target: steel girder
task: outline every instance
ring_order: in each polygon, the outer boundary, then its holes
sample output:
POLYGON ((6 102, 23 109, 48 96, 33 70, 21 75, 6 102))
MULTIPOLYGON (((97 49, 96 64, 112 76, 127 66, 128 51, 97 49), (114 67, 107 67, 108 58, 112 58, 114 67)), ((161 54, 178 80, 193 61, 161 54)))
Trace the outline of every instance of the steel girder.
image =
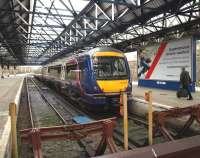
POLYGON ((92 0, 80 11, 75 10, 70 0, 51 0, 48 7, 43 0, 34 0, 33 7, 30 9, 28 0, 13 0, 12 6, 10 1, 7 5, 9 7, 0 7, 0 17, 7 18, 7 20, 0 21, 0 28, 4 28, 0 39, 3 47, 7 48, 13 56, 28 64, 34 64, 47 63, 70 53, 97 46, 112 46, 125 51, 136 49, 149 43, 150 42, 159 42, 160 40, 172 38, 179 38, 187 33, 193 34, 197 32, 199 28, 199 0, 92 0), (12 19, 12 23, 8 22, 12 19), (60 3, 59 6, 55 3, 60 3))
POLYGON ((7 49, 0 44, 0 63, 1 67, 3 65, 16 65, 18 63, 14 57, 10 55, 10 54, 7 49))
POLYGON ((23 32, 28 32, 28 27, 26 26, 22 26, 23 23, 28 24, 28 22, 29 18, 27 14, 23 13, 19 13, 9 12, 6 10, 18 10, 20 11, 25 9, 23 8, 28 8, 27 10, 29 10, 29 4, 30 5, 28 0, 1 0, 0 3, 0 42, 3 47, 7 49, 7 50, 13 58, 14 59, 12 62, 20 63, 24 63, 23 57, 25 52, 24 51, 24 47, 20 44, 26 43, 27 37, 23 32), (15 42, 20 43, 19 45, 15 44, 13 45, 9 43, 17 43, 15 42), (4 10, 1 9, 3 8, 4 10))
POLYGON ((192 1, 179 8, 173 13, 171 11, 167 12, 165 12, 156 17, 152 19, 151 19, 141 26, 133 26, 127 29, 124 33, 112 35, 109 39, 103 39, 97 44, 98 46, 105 45, 107 45, 104 43, 110 43, 112 46, 125 51, 129 51, 134 49, 141 49, 148 44, 157 43, 164 40, 167 40, 180 38, 184 36, 189 36, 198 35, 199 33, 200 27, 199 22, 200 24, 200 2, 195 0, 192 1), (110 42, 110 41, 114 41, 115 42, 110 42))
MULTIPOLYGON (((176 14, 182 7, 194 1, 182 0, 151 0, 141 4, 133 3, 133 1, 100 0, 99 1, 91 1, 74 19, 50 45, 38 56, 39 60, 44 61, 43 64, 54 60, 59 57, 71 52, 84 48, 86 46, 93 46, 100 45, 104 39, 107 43, 102 45, 112 45, 120 42, 127 39, 120 35, 124 32, 129 31, 129 28, 136 28, 134 27, 144 28, 145 24, 151 25, 148 27, 153 27, 154 23, 150 21, 157 21, 154 19, 158 19, 160 15, 168 13, 170 15, 176 14), (114 39, 118 33, 118 40, 114 39), (119 37, 123 37, 120 41, 119 37), (91 17, 89 21, 89 17, 91 17), (109 40, 107 41, 105 39, 109 40)), ((160 28, 164 28, 161 25, 160 28)), ((143 35, 145 34, 143 31, 143 35)))

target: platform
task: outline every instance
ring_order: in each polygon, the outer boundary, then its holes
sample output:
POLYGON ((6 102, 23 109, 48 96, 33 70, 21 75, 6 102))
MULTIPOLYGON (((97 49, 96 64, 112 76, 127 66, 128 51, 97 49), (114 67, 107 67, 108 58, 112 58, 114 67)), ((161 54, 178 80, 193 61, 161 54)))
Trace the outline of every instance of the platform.
POLYGON ((176 93, 176 91, 164 90, 160 89, 148 88, 144 87, 140 87, 135 83, 133 83, 133 100, 139 100, 144 101, 144 96, 145 92, 152 91, 152 95, 153 105, 157 105, 162 106, 165 108, 176 107, 185 107, 193 105, 198 104, 200 103, 200 92, 198 91, 197 91, 193 93, 192 92, 193 100, 187 100, 187 98, 177 98, 176 93))
POLYGON ((9 108, 9 104, 10 102, 14 102, 18 105, 17 106, 19 105, 21 89, 23 81, 23 77, 13 77, 15 76, 8 78, 0 79, 0 158, 7 157, 9 157, 9 152, 10 130, 10 125, 9 108))

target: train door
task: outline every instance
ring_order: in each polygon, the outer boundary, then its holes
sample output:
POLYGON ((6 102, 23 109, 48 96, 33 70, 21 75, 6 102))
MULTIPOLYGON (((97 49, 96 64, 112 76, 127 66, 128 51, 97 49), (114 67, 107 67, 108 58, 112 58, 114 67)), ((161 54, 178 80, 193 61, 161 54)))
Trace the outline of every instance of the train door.
POLYGON ((197 73, 196 78, 196 86, 200 87, 200 40, 197 40, 196 43, 196 75, 197 73))
POLYGON ((84 84, 86 83, 85 78, 85 65, 84 60, 80 60, 79 63, 79 84, 78 82, 79 86, 81 95, 83 95, 84 91, 84 84))
POLYGON ((77 63, 73 63, 75 62, 66 64, 66 74, 65 79, 72 85, 76 85, 78 79, 77 70, 77 63))
POLYGON ((92 85, 91 78, 91 73, 88 72, 90 72, 89 59, 90 61, 89 57, 86 56, 80 59, 82 60, 79 61, 80 69, 80 86, 82 89, 82 93, 84 90, 84 92, 88 93, 92 92, 90 90, 92 86, 90 85, 92 85))
POLYGON ((61 73, 61 80, 65 80, 65 64, 62 64, 61 73))
POLYGON ((66 73, 65 77, 67 85, 67 87, 68 95, 73 98, 75 98, 79 92, 78 79, 78 67, 77 62, 70 62, 72 63, 67 63, 66 66, 66 73))

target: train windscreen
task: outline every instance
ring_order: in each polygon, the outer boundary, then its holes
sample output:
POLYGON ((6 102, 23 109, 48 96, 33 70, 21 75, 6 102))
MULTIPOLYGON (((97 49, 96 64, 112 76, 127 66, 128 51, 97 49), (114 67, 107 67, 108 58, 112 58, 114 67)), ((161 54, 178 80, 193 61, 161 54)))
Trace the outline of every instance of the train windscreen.
POLYGON ((121 79, 127 79, 128 77, 127 69, 125 61, 126 60, 122 57, 113 57, 103 56, 93 57, 93 62, 94 72, 97 80, 104 80, 121 79))

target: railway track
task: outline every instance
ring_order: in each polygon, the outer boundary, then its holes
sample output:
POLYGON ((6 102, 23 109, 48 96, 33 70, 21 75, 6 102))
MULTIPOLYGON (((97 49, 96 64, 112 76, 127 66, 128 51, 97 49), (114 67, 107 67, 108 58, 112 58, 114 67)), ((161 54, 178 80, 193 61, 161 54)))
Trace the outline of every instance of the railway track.
MULTIPOLYGON (((76 116, 77 114, 85 116, 92 119, 93 120, 98 120, 107 118, 112 117, 117 115, 112 113, 108 114, 103 113, 101 114, 94 113, 84 108, 80 108, 80 107, 84 107, 82 104, 84 103, 77 102, 68 98, 65 95, 64 97, 54 92, 53 95, 54 96, 53 99, 57 98, 57 105, 61 105, 60 101, 61 102, 63 103, 67 106, 62 106, 62 110, 68 112, 68 111, 75 114, 73 115, 76 116)), ((117 121, 117 126, 115 129, 114 134, 114 138, 116 142, 116 143, 120 148, 120 150, 123 150, 123 133, 122 128, 123 130, 122 123, 123 122, 122 118, 118 118, 117 121)), ((145 130, 146 132, 146 128, 142 127, 145 125, 143 125, 145 121, 138 117, 138 118, 135 116, 129 116, 129 120, 133 120, 133 119, 138 122, 140 122, 140 124, 131 123, 130 127, 129 125, 130 133, 134 133, 132 134, 135 135, 135 131, 137 131, 137 133, 141 133, 146 135, 145 130), (142 131, 143 129, 144 131, 142 131)), ((129 149, 133 149, 134 148, 143 146, 143 142, 141 143, 139 143, 130 137, 129 138, 129 149)), ((37 80, 34 82, 37 82, 39 86, 43 88, 44 84, 37 80)), ((146 136, 144 139, 146 140, 146 136)), ((45 92, 45 87, 44 90, 45 92)), ((52 98, 47 98, 50 99, 52 98)), ((141 135, 140 137, 142 137, 141 135)))
MULTIPOLYGON (((110 114, 108 115, 102 114, 104 115, 99 115, 92 113, 91 112, 81 108, 82 106, 80 102, 75 102, 65 97, 50 89, 43 83, 37 80, 33 79, 32 78, 32 83, 37 90, 41 97, 44 101, 51 109, 55 111, 57 117, 59 117, 63 125, 64 124, 74 124, 73 117, 77 116, 78 115, 86 116, 94 120, 104 119, 112 116, 114 116, 110 114)), ((147 120, 136 115, 129 114, 129 149, 131 149, 148 145, 147 136, 147 126, 148 128, 147 120)), ((123 150, 123 119, 118 117, 117 121, 117 125, 114 132, 114 138, 120 150, 123 150)), ((94 150, 95 143, 90 139, 86 139, 84 140, 79 142, 79 145, 84 148, 84 149, 87 153, 87 156, 94 155, 95 149, 94 150)), ((155 140, 155 143, 159 143, 163 141, 162 137, 158 136, 155 140)))
MULTIPOLYGON (((85 116, 95 121, 96 120, 104 119, 115 116, 113 115, 106 115, 104 114, 100 116, 93 113, 90 112, 92 111, 89 111, 83 108, 79 108, 82 107, 82 106, 80 102, 76 102, 68 98, 64 97, 59 94, 55 92, 52 92, 54 97, 52 98, 47 95, 48 100, 49 99, 53 99, 57 98, 56 101, 56 105, 57 105, 62 106, 62 110, 62 111, 71 113, 73 117, 78 115, 85 116), (61 105, 66 105, 64 106, 61 105)), ((120 149, 118 150, 123 150, 123 138, 122 134, 119 133, 121 132, 115 132, 115 139, 118 146, 120 146, 120 149)), ((91 140, 89 139, 83 142, 88 149, 89 147, 89 151, 93 151, 88 155, 94 155, 94 149, 91 149, 90 145, 91 146, 95 146, 91 140)), ((34 82, 36 82, 42 87, 45 85, 38 80, 34 82)), ((136 147, 132 145, 131 148, 136 147)), ((46 91, 45 87, 44 90, 45 91, 46 91)), ((76 122, 71 122, 74 123, 76 122)), ((49 89, 48 91, 50 91, 49 89)))
MULTIPOLYGON (((106 114, 97 117, 97 116, 88 111, 84 109, 77 109, 81 106, 79 104, 75 105, 76 104, 75 102, 66 100, 66 98, 64 98, 58 94, 52 91, 42 83, 37 80, 31 79, 29 79, 34 86, 37 90, 41 97, 48 106, 52 108, 52 109, 56 114, 65 126, 67 123, 67 125, 74 124, 73 117, 78 116, 76 115, 86 116, 89 118, 91 118, 93 120, 105 119, 106 118, 114 116, 112 115, 104 115, 106 114), (67 116, 66 114, 67 112, 67 116)), ((97 146, 95 145, 96 141, 91 141, 91 139, 85 139, 87 140, 80 141, 79 144, 83 147, 84 147, 87 152, 88 155, 90 156, 94 155, 95 150, 96 149, 91 147, 97 146)), ((119 150, 123 150, 123 132, 122 134, 119 130, 115 130, 114 137, 119 148, 119 150)), ((129 143, 129 148, 131 149, 137 147, 131 143, 129 143)), ((32 110, 30 110, 30 113, 32 113, 32 110)), ((30 98, 29 94, 28 97, 29 98, 30 98)), ((99 141, 98 139, 97 143, 99 141)), ((134 141, 129 141, 132 142, 134 141)))
MULTIPOLYGON (((54 103, 51 98, 50 100, 51 97, 44 93, 44 92, 40 86, 31 78, 27 79, 26 77, 26 86, 28 102, 30 120, 31 124, 31 127, 34 128, 44 126, 66 125, 69 125, 74 123, 72 119, 73 115, 74 116, 78 114, 68 109, 63 110, 63 106, 54 98, 53 97, 54 103), (48 114, 44 115, 51 119, 50 120, 48 123, 48 119, 43 119, 37 117, 42 117, 35 114, 37 113, 35 109, 37 107, 33 107, 35 103, 32 103, 36 100, 33 101, 34 98, 30 91, 34 91, 34 95, 36 95, 36 93, 40 96, 42 100, 49 108, 51 115, 48 114), (55 119, 58 121, 53 121, 52 123, 51 118, 55 119)), ((62 150, 66 148, 69 148, 69 146, 76 146, 73 148, 79 151, 80 149, 82 157, 87 157, 91 154, 88 148, 88 147, 85 146, 85 142, 84 141, 72 142, 62 141, 64 142, 56 142, 55 144, 51 142, 46 142, 42 144, 43 154, 44 156, 49 157, 57 157, 55 158, 62 156, 68 152, 66 151, 62 151, 62 150), (57 149, 57 150, 56 154, 51 151, 58 147, 61 151, 59 151, 59 149, 57 149)), ((48 111, 46 107, 45 110, 47 110, 48 111)), ((76 152, 72 153, 75 154, 76 152)))

